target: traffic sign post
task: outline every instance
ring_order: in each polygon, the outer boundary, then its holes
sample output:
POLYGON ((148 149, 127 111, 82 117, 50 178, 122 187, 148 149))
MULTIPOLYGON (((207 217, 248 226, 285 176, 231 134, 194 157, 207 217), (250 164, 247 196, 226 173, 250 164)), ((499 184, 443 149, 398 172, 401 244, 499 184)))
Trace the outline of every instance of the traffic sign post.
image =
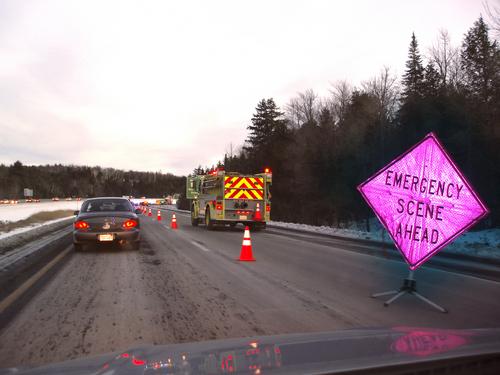
POLYGON ((389 234, 411 270, 409 276, 405 279, 402 287, 397 290, 373 294, 372 298, 394 294, 396 295, 384 303, 385 307, 406 293, 413 295, 442 312, 448 311, 417 292, 414 271, 465 231, 471 227, 487 214, 488 210, 446 152, 434 134, 430 133, 425 138, 359 186, 358 189, 389 234))

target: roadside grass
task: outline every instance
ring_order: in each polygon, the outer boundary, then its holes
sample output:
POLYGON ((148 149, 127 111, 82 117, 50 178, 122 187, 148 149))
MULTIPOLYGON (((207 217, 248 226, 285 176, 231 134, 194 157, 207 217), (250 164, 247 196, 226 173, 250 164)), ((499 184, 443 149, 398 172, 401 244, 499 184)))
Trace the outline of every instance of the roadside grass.
POLYGON ((0 221, 0 232, 9 232, 15 229, 29 226, 33 224, 42 223, 48 221, 66 217, 72 216, 74 211, 72 210, 58 210, 54 211, 44 211, 36 213, 25 219, 13 222, 5 221, 0 221))

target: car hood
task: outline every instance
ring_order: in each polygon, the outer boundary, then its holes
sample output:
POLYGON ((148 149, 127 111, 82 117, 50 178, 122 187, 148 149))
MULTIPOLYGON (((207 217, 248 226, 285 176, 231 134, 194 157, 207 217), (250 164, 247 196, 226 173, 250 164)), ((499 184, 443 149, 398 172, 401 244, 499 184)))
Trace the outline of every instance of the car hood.
POLYGON ((415 366, 433 363, 496 354, 500 353, 500 329, 483 329, 449 330, 413 327, 395 327, 387 329, 359 329, 320 333, 268 336, 155 346, 141 346, 121 352, 49 365, 33 369, 5 369, 0 375, 13 373, 21 375, 50 374, 65 374, 69 375, 86 374, 212 374, 235 373, 255 374, 264 373, 270 374, 335 373, 371 369, 380 370, 384 367, 411 365, 414 370, 415 366))

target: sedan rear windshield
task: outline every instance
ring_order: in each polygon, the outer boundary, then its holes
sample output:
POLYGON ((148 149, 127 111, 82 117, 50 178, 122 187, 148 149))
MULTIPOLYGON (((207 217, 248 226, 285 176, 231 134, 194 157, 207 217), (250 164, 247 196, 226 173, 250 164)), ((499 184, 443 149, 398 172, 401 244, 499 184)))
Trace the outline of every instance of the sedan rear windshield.
POLYGON ((90 212, 113 211, 122 211, 120 212, 129 211, 134 211, 129 201, 121 199, 95 199, 88 201, 84 202, 81 208, 81 212, 90 212))

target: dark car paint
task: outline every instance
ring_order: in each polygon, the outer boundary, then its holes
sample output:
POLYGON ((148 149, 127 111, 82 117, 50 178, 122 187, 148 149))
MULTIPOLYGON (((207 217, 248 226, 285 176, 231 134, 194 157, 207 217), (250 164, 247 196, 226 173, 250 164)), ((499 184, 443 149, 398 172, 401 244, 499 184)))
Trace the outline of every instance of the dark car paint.
MULTIPOLYGON (((140 220, 138 215, 132 211, 113 211, 85 212, 79 211, 74 221, 83 220, 89 224, 90 228, 85 230, 73 229, 73 244, 78 245, 93 243, 99 243, 98 238, 99 234, 113 234, 114 238, 114 242, 126 242, 138 244, 140 241, 140 220), (138 223, 136 227, 131 229, 123 229, 122 223, 129 219, 133 219, 138 223), (110 228, 102 228, 107 222, 110 228)), ((127 199, 111 197, 92 198, 100 201, 104 199, 122 200, 130 205, 132 210, 133 206, 127 199)))

